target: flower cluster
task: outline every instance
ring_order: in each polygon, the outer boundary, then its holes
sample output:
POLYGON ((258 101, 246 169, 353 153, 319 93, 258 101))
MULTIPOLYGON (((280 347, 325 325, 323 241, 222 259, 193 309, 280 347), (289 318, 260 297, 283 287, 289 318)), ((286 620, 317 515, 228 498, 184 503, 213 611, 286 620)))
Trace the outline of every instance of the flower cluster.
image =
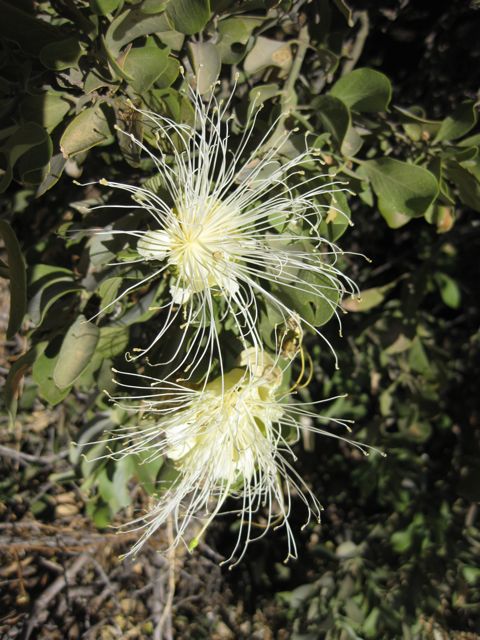
MULTIPOLYGON (((191 522, 196 517, 205 521, 188 546, 192 549, 215 516, 222 512, 227 498, 236 499, 240 506, 229 510, 239 515, 240 523, 237 541, 229 561, 240 551, 237 562, 241 559, 248 543, 263 536, 272 523, 286 527, 288 542, 288 557, 296 557, 295 539, 288 523, 292 494, 298 495, 306 505, 308 515, 307 522, 313 517, 319 520, 321 507, 317 499, 293 467, 296 457, 290 445, 298 440, 302 429, 341 439, 346 438, 315 426, 315 421, 333 421, 314 412, 315 404, 290 402, 291 392, 284 390, 284 372, 267 353, 261 353, 259 359, 251 351, 242 353, 239 365, 223 376, 215 379, 201 389, 194 389, 166 381, 134 374, 142 383, 142 394, 132 406, 132 396, 114 398, 120 404, 128 400, 126 408, 134 411, 142 410, 145 425, 118 429, 111 437, 111 443, 122 441, 119 456, 142 454, 146 462, 165 455, 177 472, 162 494, 155 508, 134 522, 144 532, 133 548, 134 554, 169 516, 174 520, 176 535, 173 545, 188 537, 191 522), (256 526, 253 518, 259 515, 264 521, 256 526)), ((333 419, 335 423, 349 430, 348 421, 333 419)), ((356 442, 348 440, 366 454, 368 448, 356 442)), ((134 385, 118 380, 118 384, 131 390, 134 385)))
MULTIPOLYGON (((283 324, 296 313, 290 300, 299 293, 325 305, 339 320, 337 308, 342 295, 356 293, 355 284, 336 266, 341 250, 317 231, 325 210, 345 216, 335 203, 335 195, 343 191, 338 182, 318 171, 306 179, 304 165, 309 163, 317 168, 320 160, 308 149, 287 160, 281 153, 291 137, 287 131, 274 146, 268 146, 267 141, 275 125, 268 128, 259 144, 252 150, 255 123, 260 110, 247 122, 233 152, 229 147, 231 136, 230 99, 223 105, 212 96, 206 105, 193 89, 190 93, 195 109, 195 121, 192 125, 178 124, 166 117, 147 111, 140 111, 156 143, 156 153, 130 133, 119 132, 132 140, 153 162, 160 193, 146 185, 138 186, 102 180, 100 184, 130 193, 137 208, 149 213, 150 229, 104 230, 106 234, 118 233, 133 240, 136 255, 130 262, 148 264, 150 268, 146 276, 128 287, 107 306, 113 305, 122 297, 152 280, 167 276, 170 296, 165 305, 165 318, 154 340, 138 352, 137 358, 151 351, 176 323, 181 322, 185 332, 176 349, 177 363, 172 374, 187 367, 191 374, 204 359, 209 370, 216 357, 222 367, 222 351, 218 334, 219 319, 229 317, 244 347, 264 348, 258 325, 262 305, 269 306, 283 324), (333 200, 328 204, 319 198, 327 195, 333 200)), ((302 322, 328 342, 312 321, 303 316, 302 322)))
MULTIPOLYGON (((314 425, 320 418, 312 405, 291 401, 296 385, 288 389, 291 365, 299 351, 304 362, 302 339, 304 329, 315 331, 332 347, 320 331, 312 306, 321 305, 328 315, 337 315, 343 294, 356 292, 355 284, 339 269, 341 250, 318 232, 326 211, 345 217, 335 202, 343 187, 319 170, 319 159, 310 150, 292 152, 289 132, 271 139, 276 123, 266 128, 260 142, 252 140, 260 109, 255 110, 242 130, 231 116, 231 98, 222 104, 212 93, 207 101, 190 89, 195 115, 193 124, 180 124, 150 111, 138 111, 149 131, 150 144, 122 131, 152 161, 156 175, 141 186, 101 180, 102 185, 131 194, 134 208, 147 215, 147 228, 123 230, 108 228, 97 233, 120 234, 130 249, 128 260, 144 273, 107 305, 154 281, 167 281, 167 298, 158 309, 158 331, 151 342, 136 350, 133 360, 148 354, 148 364, 164 367, 165 375, 160 379, 137 373, 118 376, 117 385, 128 388, 128 395, 115 397, 114 401, 139 415, 135 425, 122 427, 109 436, 115 456, 142 454, 145 460, 166 457, 173 470, 168 482, 160 484, 157 506, 131 523, 142 532, 132 554, 169 518, 174 524, 174 545, 189 540, 192 549, 215 516, 227 511, 239 514, 240 528, 230 560, 241 558, 248 542, 263 536, 273 522, 287 528, 288 556, 296 556, 295 540, 288 521, 293 495, 304 500, 309 517, 320 518, 320 504, 294 468, 293 445, 302 429, 341 438, 314 425), (238 347, 236 366, 229 364, 220 332, 225 326, 238 347), (271 355, 266 350, 262 318, 270 321, 271 355), (289 332, 294 334, 293 347, 286 345, 289 332), (169 346, 167 357, 160 355, 165 344, 169 346)), ((368 448, 354 442, 365 454, 368 448)), ((349 428, 345 421, 332 421, 349 428)))

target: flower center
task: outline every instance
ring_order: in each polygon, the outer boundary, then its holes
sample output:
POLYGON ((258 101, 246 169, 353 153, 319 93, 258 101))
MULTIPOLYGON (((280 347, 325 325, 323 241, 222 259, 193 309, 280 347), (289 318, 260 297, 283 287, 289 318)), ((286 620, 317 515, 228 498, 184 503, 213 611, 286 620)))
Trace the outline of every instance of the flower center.
POLYGON ((282 405, 275 403, 274 395, 278 385, 278 379, 274 382, 266 378, 255 382, 237 380, 242 371, 237 369, 226 375, 222 387, 219 380, 213 381, 206 392, 199 397, 198 404, 193 405, 178 425, 171 425, 166 434, 168 443, 167 456, 183 465, 199 465, 199 469, 208 466, 213 479, 234 482, 242 477, 249 481, 259 460, 268 456, 271 446, 270 439, 272 424, 280 419, 283 413, 282 405))
POLYGON ((147 259, 166 260, 176 270, 177 280, 171 289, 174 301, 180 303, 186 302, 192 295, 215 287, 228 295, 234 295, 238 289, 234 268, 235 263, 241 255, 241 244, 239 240, 241 220, 237 211, 227 207, 220 201, 207 201, 192 211, 187 205, 177 207, 164 230, 146 232, 138 243, 137 248, 138 252, 147 259))

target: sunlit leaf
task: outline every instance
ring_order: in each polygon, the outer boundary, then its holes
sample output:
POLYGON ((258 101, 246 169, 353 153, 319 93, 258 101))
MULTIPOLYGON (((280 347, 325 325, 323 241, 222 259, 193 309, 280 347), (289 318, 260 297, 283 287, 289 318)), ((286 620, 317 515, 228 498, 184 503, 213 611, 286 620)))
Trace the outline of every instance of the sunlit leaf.
POLYGON ((390 227, 396 228, 405 224, 412 218, 424 214, 435 198, 438 192, 438 184, 433 174, 422 167, 390 158, 381 158, 362 162, 358 174, 369 179, 377 197, 380 211, 390 227))
POLYGON ((221 61, 219 53, 214 45, 210 43, 189 43, 189 50, 195 75, 195 79, 197 90, 201 94, 211 91, 213 86, 219 75, 221 66, 221 61))
POLYGON ((369 68, 361 68, 354 70, 342 77, 335 83, 330 91, 331 95, 341 100, 348 107, 357 112, 379 112, 387 110, 391 99, 392 88, 389 80, 384 74, 369 68))
POLYGON ((86 321, 84 317, 80 315, 70 327, 67 332, 63 341, 55 368, 53 374, 53 378, 55 383, 59 389, 65 389, 74 383, 88 365, 96 349, 100 334, 98 327, 90 322, 86 321))
POLYGON ((70 157, 103 143, 111 138, 111 131, 107 116, 106 108, 101 103, 82 111, 73 119, 64 131, 60 141, 60 147, 64 157, 70 157))
POLYGON ((205 26, 210 18, 211 14, 210 4, 209 0, 170 0, 166 10, 168 16, 174 29, 182 33, 189 35, 200 32, 205 26))

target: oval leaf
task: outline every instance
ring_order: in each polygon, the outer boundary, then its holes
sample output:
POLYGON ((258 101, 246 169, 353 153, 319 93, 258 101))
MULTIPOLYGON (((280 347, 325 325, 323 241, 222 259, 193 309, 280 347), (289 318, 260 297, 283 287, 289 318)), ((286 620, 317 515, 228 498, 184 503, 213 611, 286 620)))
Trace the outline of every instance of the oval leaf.
POLYGON ((445 118, 442 123, 433 143, 446 140, 454 140, 461 137, 467 133, 473 128, 477 121, 477 115, 473 101, 466 101, 458 106, 451 115, 445 118))
POLYGON ((433 174, 425 168, 389 158, 379 158, 379 159, 362 162, 358 174, 369 179, 378 199, 379 210, 391 228, 397 228, 407 223, 410 218, 423 215, 432 203, 438 193, 438 183, 433 174))
POLYGON ((38 345, 40 352, 33 365, 32 370, 32 377, 38 386, 38 394, 51 405, 55 405, 62 401, 69 392, 68 388, 61 390, 54 384, 52 377, 59 353, 55 351, 55 346, 59 339, 61 340, 61 336, 56 336, 49 345, 46 341, 38 345))
POLYGON ((168 55, 168 51, 154 46, 146 46, 144 47, 131 49, 126 57, 123 69, 127 75, 131 77, 130 84, 137 93, 141 94, 149 90, 154 83, 164 72, 167 63, 168 55))
POLYGON ((70 105, 68 101, 64 99, 61 93, 50 91, 39 95, 28 95, 22 102, 20 108, 21 113, 25 120, 32 121, 44 126, 49 133, 61 122, 70 109, 70 105))
POLYGON ((171 0, 167 8, 166 12, 174 28, 178 31, 185 34, 190 35, 200 32, 205 26, 210 18, 211 12, 209 0, 171 0))
POLYGON ((397 281, 395 281, 386 285, 362 290, 359 294, 353 295, 343 300, 342 306, 346 311, 353 312, 365 312, 382 304, 387 294, 395 285, 397 281))
POLYGON ((220 72, 221 64, 220 56, 215 46, 210 43, 190 43, 189 48, 196 77, 197 90, 201 94, 211 91, 214 83, 217 79, 220 72))
POLYGON ((68 38, 63 40, 45 45, 40 52, 39 58, 43 65, 49 69, 56 71, 60 71, 72 67, 77 67, 79 58, 81 57, 82 53, 78 38, 68 38))
POLYGON ((116 10, 120 4, 121 0, 90 0, 90 8, 93 13, 99 15, 106 15, 116 10))
POLYGON ((74 383, 86 368, 95 352, 99 338, 100 332, 97 326, 92 324, 86 320, 84 316, 79 316, 72 326, 71 325, 64 338, 53 374, 53 380, 59 389, 65 389, 74 383))
POLYGON ((314 99, 313 106, 325 130, 331 134, 338 147, 340 148, 350 126, 351 120, 349 110, 342 101, 332 96, 324 95, 314 99))
POLYGON ((3 146, 2 153, 7 159, 8 163, 3 175, 0 180, 0 193, 4 192, 9 185, 14 176, 20 181, 30 184, 40 184, 48 170, 48 164, 50 160, 52 151, 52 140, 42 126, 34 122, 28 122, 16 128, 3 146))
POLYGON ((218 26, 218 30, 220 39, 216 46, 223 63, 230 64, 237 64, 243 57, 246 51, 246 47, 254 29, 262 24, 263 18, 236 16, 221 21, 218 26))
POLYGON ((106 49, 112 58, 116 59, 119 54, 122 47, 141 36, 167 31, 170 28, 165 14, 150 15, 144 14, 139 10, 127 10, 113 20, 106 33, 104 41, 106 49))
POLYGON ((60 146, 63 156, 67 158, 83 151, 85 151, 107 140, 111 134, 105 112, 99 103, 93 107, 89 107, 77 115, 72 122, 68 125, 63 134, 60 141, 60 146))
POLYGON ((471 173, 456 162, 450 162, 445 165, 445 170, 447 178, 452 181, 458 190, 459 197, 462 203, 476 211, 480 212, 480 181, 471 173))
POLYGON ((373 112, 386 111, 390 102, 392 91, 390 81, 384 74, 369 68, 359 68, 347 74, 338 80, 331 89, 330 94, 339 99, 348 107, 357 112, 373 112))
POLYGON ((291 47, 289 43, 260 36, 256 40, 254 46, 249 52, 244 62, 244 69, 247 74, 253 74, 263 69, 271 66, 275 66, 285 70, 291 67, 293 59, 291 47))

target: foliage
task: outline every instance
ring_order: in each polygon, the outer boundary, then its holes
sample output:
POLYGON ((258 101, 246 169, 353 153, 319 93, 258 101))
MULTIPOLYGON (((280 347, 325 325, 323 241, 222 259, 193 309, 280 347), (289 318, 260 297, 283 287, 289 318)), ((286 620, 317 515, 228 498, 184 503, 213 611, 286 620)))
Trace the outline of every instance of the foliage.
MULTIPOLYGON (((124 353, 152 341, 165 285, 163 281, 135 290, 92 319, 142 274, 142 267, 109 264, 124 247, 118 236, 98 237, 93 228, 135 229, 145 221, 138 213, 117 208, 95 211, 96 204, 125 205, 125 199, 90 182, 102 179, 139 184, 153 177, 153 166, 121 132, 131 132, 152 144, 151 132, 131 104, 151 109, 177 122, 192 122, 192 105, 181 89, 197 73, 202 94, 219 78, 219 96, 232 94, 238 129, 258 104, 264 105, 256 123, 258 140, 274 122, 274 139, 291 130, 289 157, 309 146, 322 158, 327 175, 341 181, 349 192, 324 201, 328 213, 321 224, 322 234, 373 260, 373 266, 350 254, 343 258, 362 290, 360 298, 344 299, 343 339, 332 322, 325 328, 339 355, 340 371, 334 371, 324 345, 311 335, 304 339, 314 363, 314 379, 305 399, 349 392, 328 409, 331 415, 356 419, 356 438, 388 451, 388 459, 358 460, 355 453, 331 443, 306 441, 301 460, 318 495, 328 508, 323 528, 307 527, 298 566, 283 568, 276 550, 260 542, 252 552, 253 588, 239 568, 239 588, 255 589, 262 599, 273 590, 279 619, 292 630, 292 638, 423 638, 437 630, 472 630, 479 606, 478 530, 475 526, 479 447, 474 400, 479 346, 477 299, 479 235, 476 214, 480 209, 480 141, 474 92, 445 101, 442 115, 429 101, 413 105, 385 73, 360 57, 368 11, 351 11, 342 0, 313 2, 209 0, 83 0, 77 3, 0 0, 2 51, 0 155, 2 159, 1 191, 8 195, 0 227, 7 260, 0 263, 0 275, 11 280, 8 338, 20 330, 26 348, 13 352, 3 400, 11 424, 37 407, 64 407, 69 434, 78 444, 69 451, 70 471, 51 481, 62 486, 77 483, 86 503, 86 512, 98 528, 108 527, 120 510, 132 504, 132 486, 137 482, 149 495, 170 471, 160 462, 143 464, 140 459, 100 460, 106 444, 90 444, 129 418, 121 409, 111 407, 103 390, 114 393, 111 366, 125 366, 124 353), (337 207, 353 219, 353 230, 337 207)), ((299 292, 292 304, 300 310, 307 306, 320 325, 329 318, 322 308, 312 309, 299 292)), ((40 496, 31 507, 38 518, 49 518, 48 501, 40 496)), ((262 322, 263 339, 268 343, 275 320, 267 316, 262 322)), ((53 436, 65 443, 65 433, 53 436)))

